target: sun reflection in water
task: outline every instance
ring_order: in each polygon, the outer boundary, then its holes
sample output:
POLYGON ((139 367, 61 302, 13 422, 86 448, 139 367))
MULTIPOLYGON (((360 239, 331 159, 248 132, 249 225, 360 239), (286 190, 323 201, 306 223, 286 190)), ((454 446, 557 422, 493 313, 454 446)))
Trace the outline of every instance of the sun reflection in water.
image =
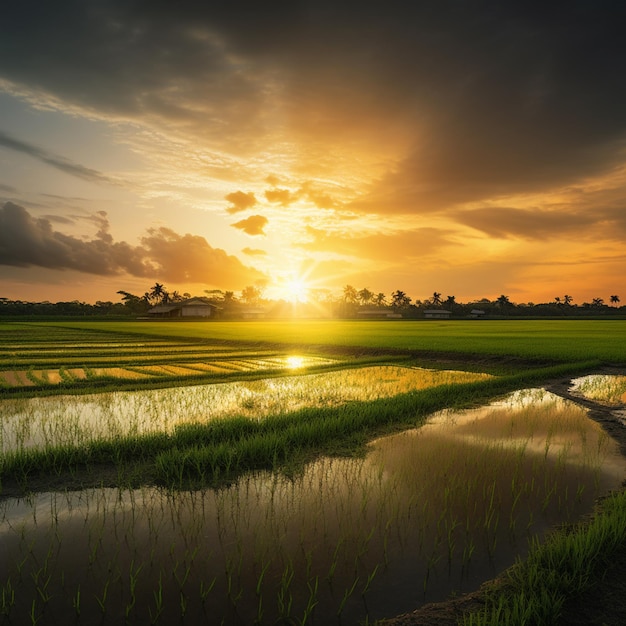
POLYGON ((304 358, 299 356, 289 356, 286 360, 287 367, 290 369, 296 369, 304 367, 304 358))

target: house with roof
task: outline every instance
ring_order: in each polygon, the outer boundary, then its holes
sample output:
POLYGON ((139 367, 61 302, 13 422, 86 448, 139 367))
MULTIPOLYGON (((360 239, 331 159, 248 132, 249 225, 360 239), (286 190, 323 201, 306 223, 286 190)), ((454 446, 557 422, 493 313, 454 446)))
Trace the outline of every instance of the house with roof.
POLYGON ((366 319, 401 319, 402 315, 401 314, 389 309, 379 308, 374 309, 365 309, 357 311, 357 318, 366 319))
POLYGON ((177 302, 169 302, 158 305, 147 311, 147 315, 151 318, 158 319, 170 319, 174 318, 193 319, 204 319, 214 317, 222 309, 206 298, 191 298, 177 302))
POLYGON ((433 309, 429 310, 424 310, 424 317, 430 319, 449 319, 451 315, 451 312, 446 310, 440 309, 433 309))

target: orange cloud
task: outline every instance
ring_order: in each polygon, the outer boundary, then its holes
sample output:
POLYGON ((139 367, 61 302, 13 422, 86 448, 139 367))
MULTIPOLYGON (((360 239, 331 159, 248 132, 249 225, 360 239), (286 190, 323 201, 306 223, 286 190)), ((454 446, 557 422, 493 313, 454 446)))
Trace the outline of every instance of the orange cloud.
POLYGON ((306 231, 308 235, 312 237, 312 241, 300 244, 299 247, 312 251, 323 252, 333 252, 362 258, 400 263, 410 258, 420 257, 440 250, 446 246, 454 245, 453 231, 434 228, 420 228, 388 234, 378 233, 371 235, 353 235, 326 231, 307 226, 306 231))
POLYGON ((236 257, 229 255, 222 249, 214 248, 202 237, 189 234, 181 235, 169 228, 148 229, 146 236, 140 239, 141 245, 135 246, 123 241, 115 242, 109 232, 109 225, 105 212, 98 212, 89 220, 96 224, 98 231, 93 239, 78 238, 53 229, 51 221, 45 218, 33 218, 26 209, 8 201, 0 210, 0 265, 18 267, 36 267, 61 270, 75 270, 82 273, 109 276, 124 274, 139 277, 149 277, 176 282, 197 282, 228 288, 233 288, 266 278, 264 274, 253 268, 244 266, 236 257))
POLYGON ((298 200, 299 194, 293 193, 287 189, 276 188, 278 189, 273 189, 265 191, 265 196, 268 201, 274 203, 278 203, 282 206, 286 207, 298 200))
POLYGON ((231 224, 235 228, 237 228, 252 236, 265 235, 264 228, 267 224, 269 220, 265 217, 260 215, 253 215, 241 221, 231 224))
POLYGON ((243 254, 244 253, 250 256, 266 256, 267 254, 268 253, 264 250, 260 249, 255 249, 247 247, 246 247, 242 249, 243 254))
POLYGON ((227 208, 227 213, 233 214, 250 208, 256 205, 257 201, 253 193, 251 192, 246 193, 241 191, 235 191, 237 192, 230 193, 225 196, 225 199, 231 203, 231 206, 227 208))

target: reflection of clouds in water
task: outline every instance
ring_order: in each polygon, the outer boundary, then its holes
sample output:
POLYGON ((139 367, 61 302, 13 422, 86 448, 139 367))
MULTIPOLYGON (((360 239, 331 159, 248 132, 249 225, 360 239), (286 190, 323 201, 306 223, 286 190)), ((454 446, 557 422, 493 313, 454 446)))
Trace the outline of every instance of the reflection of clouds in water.
POLYGON ((603 430, 600 425, 589 418, 585 409, 541 388, 517 391, 487 406, 464 411, 445 410, 433 415, 424 426, 414 432, 421 437, 431 436, 445 438, 451 447, 457 442, 481 448, 490 445, 521 450, 539 456, 549 457, 570 464, 582 464, 597 467, 603 465, 603 471, 617 477, 623 476, 626 470, 626 461, 619 455, 617 445, 603 430))
POLYGON ((572 381, 571 391, 580 394, 589 399, 612 404, 626 404, 626 376, 608 375, 590 375, 578 378, 572 381))
MULTIPOLYGON (((238 415, 260 419, 270 414, 293 411, 301 408, 334 406, 351 401, 366 401, 445 383, 465 382, 481 379, 486 375, 461 372, 425 370, 395 366, 374 366, 325 373, 300 375, 230 383, 222 383, 152 390, 116 392, 79 396, 57 396, 0 402, 0 451, 5 452, 16 449, 59 444, 77 445, 91 440, 158 431, 172 432, 176 425, 238 415)), ((275 360, 284 365, 290 357, 275 360)))
MULTIPOLYGON (((109 611, 123 610, 131 568, 143 567, 144 581, 152 572, 157 585, 159 571, 176 572, 177 563, 190 563, 189 589, 217 580, 208 605, 213 614, 224 615, 230 600, 223 573, 234 563, 242 563, 234 589, 254 589, 266 564, 264 608, 269 619, 277 595, 271 585, 292 570, 294 602, 308 597, 310 578, 325 580, 332 568, 332 582, 319 588, 316 622, 336 622, 337 602, 358 576, 363 582, 381 562, 367 599, 368 606, 382 609, 378 618, 416 608, 416 604, 448 597, 452 592, 471 591, 509 565, 525 550, 528 537, 579 517, 592 509, 595 497, 620 484, 626 465, 609 444, 596 456, 576 453, 576 445, 597 446, 597 426, 576 406, 552 395, 531 391, 516 409, 510 409, 511 399, 472 411, 448 412, 422 428, 377 440, 363 459, 320 458, 289 478, 267 472, 255 472, 222 489, 184 492, 147 487, 139 490, 97 489, 63 493, 46 493, 0 502, 0 551, 7 557, 0 562, 0 578, 7 579, 15 565, 27 556, 18 597, 33 592, 29 573, 38 571, 52 544, 57 570, 65 572, 62 592, 55 577, 49 587, 54 596, 48 611, 79 587, 84 598, 101 594, 104 583, 97 572, 117 571, 120 575, 111 581, 109 611), (543 454, 547 431, 554 440, 568 438, 572 445, 562 445, 560 455, 543 454), (531 442, 519 445, 521 431, 531 442), (534 395, 538 399, 535 408, 526 399, 534 395), (584 431, 570 428, 579 421, 584 431), (433 562, 441 562, 445 567, 431 568, 433 562), (470 549, 472 560, 463 560, 470 549)), ((362 597, 357 592, 348 600, 343 617, 348 624, 364 620, 362 597)), ((255 594, 243 594, 238 610, 248 623, 253 623, 258 600, 255 594)), ((177 608, 181 590, 167 587, 171 576, 163 578, 166 603, 177 608)), ((269 388, 284 380, 254 382, 259 390, 269 388)), ((189 593, 190 616, 198 595, 189 593)), ((115 407, 118 396, 111 394, 107 400, 115 407)), ((154 596, 141 598, 147 603, 154 603, 154 596)))

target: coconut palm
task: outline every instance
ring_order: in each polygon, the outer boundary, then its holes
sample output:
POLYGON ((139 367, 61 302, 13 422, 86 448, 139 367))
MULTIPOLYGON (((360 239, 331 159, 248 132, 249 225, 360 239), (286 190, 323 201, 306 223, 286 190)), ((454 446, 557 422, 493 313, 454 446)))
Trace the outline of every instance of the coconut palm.
POLYGON ((573 299, 569 294, 568 296, 567 294, 563 296, 563 303, 567 306, 571 305, 573 299))
POLYGON ((432 298, 432 305, 435 306, 439 306, 442 304, 441 293, 435 292, 434 291, 432 298))
POLYGON ((150 300, 159 303, 163 303, 168 301, 169 295, 164 287, 164 285, 156 282, 149 292, 148 291, 150 300))
POLYGON ((352 285, 346 285, 343 290, 343 298, 344 302, 352 304, 356 304, 358 297, 357 291, 352 285))
POLYGON ((618 304, 620 301, 620 299, 618 295, 611 295, 610 298, 611 303, 614 304, 618 304))
POLYGON ((360 301, 362 305, 366 305, 372 301, 374 297, 374 293, 367 289, 368 288, 364 288, 358 292, 357 297, 359 301, 360 301))
POLYGON ((405 291, 397 290, 391 294, 392 298, 392 307, 397 308, 405 308, 409 306, 411 302, 411 298, 406 295, 405 291))
POLYGON ((387 303, 386 297, 384 293, 380 292, 375 296, 374 300, 377 306, 382 307, 386 305, 387 303))

